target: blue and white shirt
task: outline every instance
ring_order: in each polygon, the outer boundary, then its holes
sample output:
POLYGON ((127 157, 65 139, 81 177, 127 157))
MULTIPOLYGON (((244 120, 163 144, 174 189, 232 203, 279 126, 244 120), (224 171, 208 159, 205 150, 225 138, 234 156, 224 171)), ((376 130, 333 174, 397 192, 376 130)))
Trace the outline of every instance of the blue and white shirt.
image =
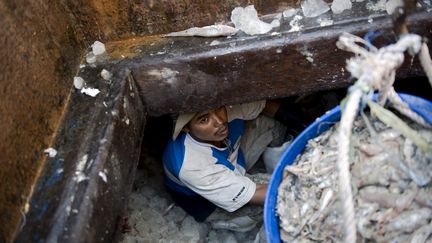
POLYGON ((187 195, 200 195, 220 207, 230 212, 234 211, 248 203, 254 194, 256 189, 255 183, 245 176, 246 170, 246 162, 240 147, 240 143, 244 128, 244 124, 243 120, 250 120, 256 118, 265 107, 265 101, 260 101, 251 103, 233 106, 227 106, 228 124, 228 136, 225 148, 219 148, 211 144, 199 142, 193 138, 187 133, 181 132, 175 141, 170 140, 164 152, 163 160, 165 175, 165 182, 168 187, 174 190, 187 195))

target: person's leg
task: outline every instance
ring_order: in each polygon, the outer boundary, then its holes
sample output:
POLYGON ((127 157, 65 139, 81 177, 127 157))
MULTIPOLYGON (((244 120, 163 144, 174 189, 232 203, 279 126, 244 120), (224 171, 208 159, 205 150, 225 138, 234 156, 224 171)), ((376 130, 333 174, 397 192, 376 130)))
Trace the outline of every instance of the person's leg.
POLYGON ((242 232, 256 232, 262 223, 263 219, 263 210, 262 206, 256 205, 247 204, 233 212, 229 212, 224 210, 220 208, 218 208, 204 221, 209 223, 212 229, 223 229, 231 231, 242 232))
POLYGON ((249 170, 257 162, 261 155, 269 145, 276 146, 280 146, 284 142, 286 131, 286 127, 273 119, 261 115, 257 118, 253 120, 249 121, 245 121, 245 129, 244 133, 242 137, 241 146, 247 165, 245 170, 249 170))

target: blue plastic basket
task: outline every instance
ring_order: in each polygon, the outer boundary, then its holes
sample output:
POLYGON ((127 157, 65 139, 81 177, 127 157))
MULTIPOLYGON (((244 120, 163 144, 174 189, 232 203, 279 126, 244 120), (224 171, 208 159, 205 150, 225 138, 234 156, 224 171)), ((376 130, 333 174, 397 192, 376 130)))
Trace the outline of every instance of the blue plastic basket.
MULTIPOLYGON (((279 218, 276 211, 277 203, 277 198, 278 188, 282 180, 284 167, 292 164, 296 158, 304 149, 308 141, 309 140, 319 135, 340 120, 341 115, 339 105, 319 118, 304 130, 293 142, 282 155, 280 160, 273 173, 270 181, 264 207, 264 220, 267 239, 269 243, 277 242, 281 241, 279 230, 279 218)), ((423 117, 428 123, 432 124, 432 102, 412 95, 404 94, 399 94, 402 99, 409 105, 411 109, 415 111, 423 117)))

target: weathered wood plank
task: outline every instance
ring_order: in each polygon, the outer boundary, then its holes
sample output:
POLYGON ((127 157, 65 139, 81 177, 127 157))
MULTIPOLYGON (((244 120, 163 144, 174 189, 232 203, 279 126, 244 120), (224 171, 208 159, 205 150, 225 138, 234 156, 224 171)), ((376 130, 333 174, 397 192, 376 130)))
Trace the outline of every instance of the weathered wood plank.
POLYGON ((83 69, 80 75, 85 79, 88 86, 100 89, 100 93, 94 98, 83 94, 73 89, 67 111, 56 136, 54 147, 58 152, 54 158, 47 158, 42 172, 34 188, 24 226, 16 238, 15 242, 111 242, 116 230, 118 218, 125 208, 125 202, 132 189, 133 180, 140 153, 146 114, 136 86, 129 70, 110 66, 83 69), (99 75, 102 67, 114 72, 112 82, 105 81, 99 75))
MULTIPOLYGON (((157 116, 168 113, 195 111, 224 105, 256 100, 282 97, 322 90, 326 90, 348 86, 351 82, 349 73, 344 70, 346 59, 353 55, 338 49, 335 44, 340 34, 346 32, 362 36, 372 29, 379 30, 382 34, 373 44, 380 45, 393 43, 395 39, 391 20, 389 15, 381 15, 370 21, 368 17, 357 17, 337 22, 331 26, 306 28, 303 32, 290 32, 282 25, 280 33, 255 36, 245 36, 217 39, 220 43, 216 45, 208 44, 216 39, 194 38, 160 39, 156 38, 142 46, 128 47, 135 52, 135 57, 122 62, 126 66, 130 67, 136 79, 150 115, 157 116)), ((407 20, 411 32, 431 38, 432 12, 422 11, 412 14, 407 20)), ((416 58, 412 64, 408 61, 399 69, 398 78, 424 75, 416 58)))

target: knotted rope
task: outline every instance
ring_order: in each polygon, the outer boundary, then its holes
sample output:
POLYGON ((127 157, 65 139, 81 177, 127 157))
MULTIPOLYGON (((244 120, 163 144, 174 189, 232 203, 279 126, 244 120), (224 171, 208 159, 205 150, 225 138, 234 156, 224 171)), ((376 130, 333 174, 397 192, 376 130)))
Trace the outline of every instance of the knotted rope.
POLYGON ((408 50, 412 54, 417 54, 421 51, 421 55, 425 55, 422 62, 423 67, 428 75, 429 80, 432 84, 432 75, 431 71, 432 63, 429 56, 426 44, 422 43, 420 35, 408 34, 402 36, 397 43, 378 49, 359 37, 344 32, 340 37, 338 42, 336 43, 338 48, 355 53, 357 55, 347 61, 347 70, 358 80, 349 90, 347 101, 342 113, 339 131, 339 143, 337 165, 338 169, 340 197, 343 208, 344 230, 344 236, 345 242, 356 242, 356 233, 355 212, 351 187, 349 155, 350 139, 353 123, 358 112, 361 99, 374 91, 379 90, 379 104, 384 105, 388 99, 398 111, 407 116, 411 119, 424 126, 429 126, 425 120, 410 109, 408 105, 397 95, 393 88, 394 80, 396 76, 396 69, 404 62, 404 52, 408 50), (369 50, 364 47, 368 46, 369 50))

